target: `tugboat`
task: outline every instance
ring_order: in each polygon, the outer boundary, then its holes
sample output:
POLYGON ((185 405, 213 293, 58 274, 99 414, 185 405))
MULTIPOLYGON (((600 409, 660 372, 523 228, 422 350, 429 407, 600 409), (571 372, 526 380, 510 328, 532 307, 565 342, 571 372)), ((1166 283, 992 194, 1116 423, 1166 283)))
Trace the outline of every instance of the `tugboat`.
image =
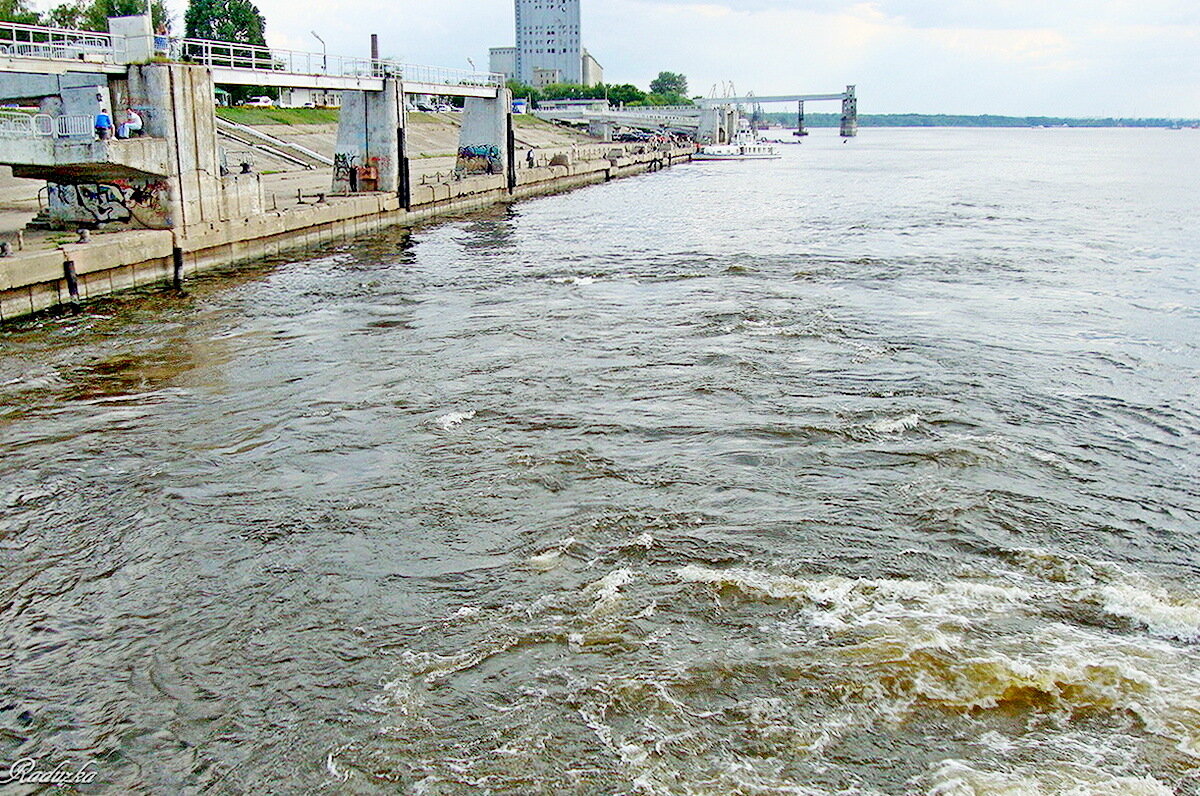
POLYGON ((776 159, 781 157, 778 146, 762 140, 746 119, 740 119, 733 141, 729 144, 704 146, 693 156, 693 160, 731 160, 776 159))

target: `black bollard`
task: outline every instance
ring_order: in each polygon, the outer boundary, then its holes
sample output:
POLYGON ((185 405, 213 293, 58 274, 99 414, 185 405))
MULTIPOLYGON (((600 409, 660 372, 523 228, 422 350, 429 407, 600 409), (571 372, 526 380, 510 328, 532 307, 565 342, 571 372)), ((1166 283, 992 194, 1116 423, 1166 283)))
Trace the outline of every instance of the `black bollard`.
POLYGON ((64 263, 64 276, 66 280, 71 303, 77 303, 79 299, 79 288, 78 279, 74 262, 67 259, 64 263))
POLYGON ((182 249, 179 247, 173 247, 172 254, 172 284, 174 289, 178 291, 182 291, 183 287, 182 283, 184 262, 182 249))

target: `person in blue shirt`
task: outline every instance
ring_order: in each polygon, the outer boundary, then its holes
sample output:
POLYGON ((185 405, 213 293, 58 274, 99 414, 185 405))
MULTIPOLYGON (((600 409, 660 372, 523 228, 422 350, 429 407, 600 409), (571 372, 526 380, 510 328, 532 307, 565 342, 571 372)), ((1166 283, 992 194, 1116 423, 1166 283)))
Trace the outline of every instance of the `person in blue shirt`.
POLYGON ((106 140, 111 137, 113 130, 113 123, 107 109, 102 109, 97 115, 95 119, 95 129, 96 135, 99 140, 106 140))

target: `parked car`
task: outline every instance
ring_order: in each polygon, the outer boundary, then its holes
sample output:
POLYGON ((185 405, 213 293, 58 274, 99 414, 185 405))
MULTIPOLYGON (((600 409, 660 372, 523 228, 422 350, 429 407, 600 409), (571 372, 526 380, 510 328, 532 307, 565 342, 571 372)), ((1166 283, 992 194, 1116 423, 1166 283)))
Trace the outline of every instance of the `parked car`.
POLYGON ((306 102, 300 107, 307 109, 314 109, 318 107, 314 102, 306 102))
POLYGON ((269 97, 263 96, 255 96, 247 99, 240 103, 244 107, 250 107, 267 108, 276 106, 274 100, 269 97))

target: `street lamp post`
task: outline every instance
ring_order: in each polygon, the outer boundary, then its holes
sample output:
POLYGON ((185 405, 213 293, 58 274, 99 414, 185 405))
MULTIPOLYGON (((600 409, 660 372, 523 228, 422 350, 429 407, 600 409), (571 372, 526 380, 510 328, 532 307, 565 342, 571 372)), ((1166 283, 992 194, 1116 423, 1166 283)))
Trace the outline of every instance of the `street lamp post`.
POLYGON ((310 31, 315 38, 322 44, 322 72, 327 74, 327 49, 325 41, 314 31, 310 31))

